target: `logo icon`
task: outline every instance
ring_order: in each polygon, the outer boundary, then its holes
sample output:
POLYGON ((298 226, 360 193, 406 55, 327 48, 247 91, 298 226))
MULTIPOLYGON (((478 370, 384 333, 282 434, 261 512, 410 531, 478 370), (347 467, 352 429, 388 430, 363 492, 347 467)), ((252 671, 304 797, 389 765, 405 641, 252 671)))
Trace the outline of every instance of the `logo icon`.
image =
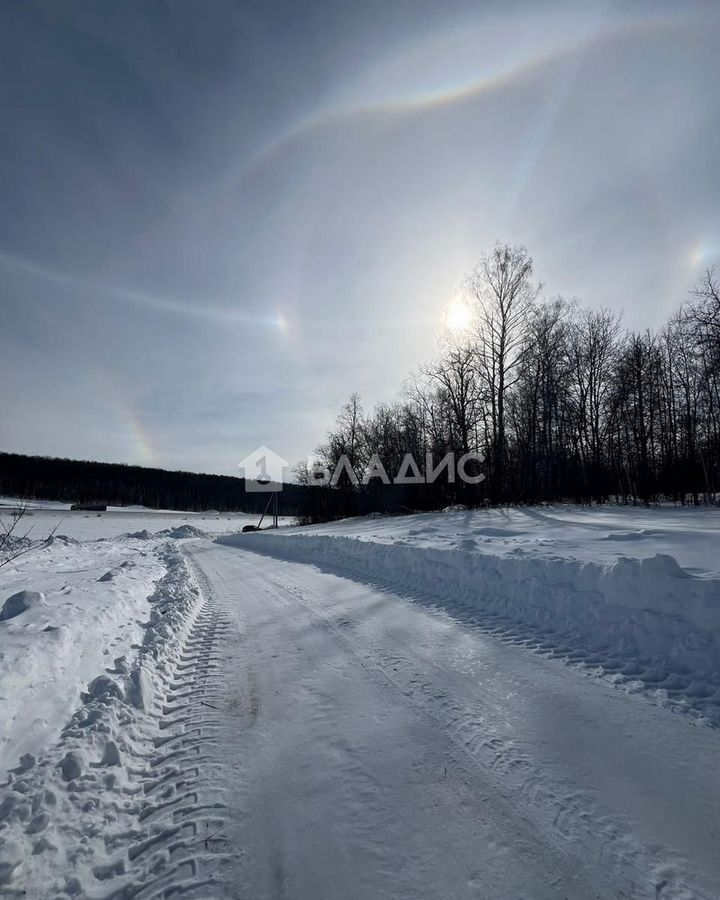
POLYGON ((282 490, 284 479, 289 470, 289 462, 278 454, 263 445, 257 448, 238 462, 238 466, 245 481, 245 491, 250 492, 274 492, 282 490))

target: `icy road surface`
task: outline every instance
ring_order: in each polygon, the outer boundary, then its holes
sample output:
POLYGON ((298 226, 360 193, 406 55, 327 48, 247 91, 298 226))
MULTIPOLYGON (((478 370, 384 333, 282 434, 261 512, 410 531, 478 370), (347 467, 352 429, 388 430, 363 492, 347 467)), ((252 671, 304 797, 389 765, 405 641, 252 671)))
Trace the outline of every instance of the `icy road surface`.
POLYGON ((201 701, 215 719, 201 753, 214 801, 220 795, 228 810, 206 849, 219 847, 227 864, 220 883, 189 895, 298 900, 404 898, 519 900, 617 898, 717 898, 720 894, 720 780, 716 777, 720 746, 718 732, 615 687, 577 667, 542 656, 405 598, 301 564, 281 561, 235 548, 198 541, 184 545, 203 591, 227 624, 213 649, 208 687, 201 701))

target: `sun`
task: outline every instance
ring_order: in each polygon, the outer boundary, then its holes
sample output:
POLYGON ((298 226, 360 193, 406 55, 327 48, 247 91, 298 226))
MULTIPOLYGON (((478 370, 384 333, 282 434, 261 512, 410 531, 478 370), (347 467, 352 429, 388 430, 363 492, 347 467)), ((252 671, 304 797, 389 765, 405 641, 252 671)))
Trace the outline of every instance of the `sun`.
POLYGON ((445 328, 451 332, 458 333, 468 330, 473 320, 473 312, 469 305, 464 301, 460 299, 455 299, 446 309, 444 319, 445 328))

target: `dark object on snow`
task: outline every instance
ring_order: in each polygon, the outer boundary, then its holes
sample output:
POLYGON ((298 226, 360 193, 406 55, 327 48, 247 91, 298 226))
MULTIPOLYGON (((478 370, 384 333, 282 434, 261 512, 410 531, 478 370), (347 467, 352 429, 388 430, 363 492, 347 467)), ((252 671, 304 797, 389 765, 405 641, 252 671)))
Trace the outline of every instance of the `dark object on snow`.
POLYGON ((103 512, 107 511, 107 504, 95 504, 75 503, 70 506, 71 511, 80 511, 103 512))
POLYGON ((242 533, 253 532, 259 531, 260 529, 255 525, 248 524, 248 525, 243 526, 242 531, 242 533))
POLYGON ((27 590, 23 590, 7 598, 0 609, 0 621, 6 621, 16 617, 33 606, 45 604, 45 596, 42 592, 38 592, 27 590))

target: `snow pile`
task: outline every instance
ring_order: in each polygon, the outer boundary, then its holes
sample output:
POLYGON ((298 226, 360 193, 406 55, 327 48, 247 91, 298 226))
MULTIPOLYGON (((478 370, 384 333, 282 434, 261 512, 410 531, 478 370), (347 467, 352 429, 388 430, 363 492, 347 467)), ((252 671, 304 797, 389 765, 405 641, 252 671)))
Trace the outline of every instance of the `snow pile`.
POLYGON ((125 538, 137 540, 144 540, 142 541, 150 540, 152 536, 147 529, 143 529, 136 532, 127 532, 119 536, 122 538, 125 538))
POLYGON ((163 536, 178 540, 182 539, 207 537, 207 534, 201 529, 189 524, 183 524, 183 525, 168 529, 158 532, 158 536, 163 536))
POLYGON ((79 543, 77 540, 64 534, 53 534, 44 542, 48 547, 55 543, 58 543, 66 545, 75 545, 79 543))
POLYGON ((136 832, 143 801, 143 789, 136 782, 153 750, 152 738, 160 712, 158 702, 200 603, 200 592, 184 559, 174 544, 168 543, 157 551, 167 570, 150 599, 151 613, 135 663, 129 665, 125 657, 117 657, 114 668, 94 677, 82 695, 82 703, 63 730, 58 742, 39 758, 27 752, 0 791, 0 887, 36 897, 95 896, 103 881, 123 875, 127 861, 127 845, 136 832))
MULTIPOLYGON (((720 724, 720 578, 695 574, 680 566, 674 557, 664 552, 638 559, 620 554, 601 562, 524 552, 523 546, 515 546, 512 553, 480 552, 470 533, 456 534, 452 545, 415 544, 407 520, 394 520, 395 537, 402 528, 411 541, 368 539, 368 531, 377 524, 354 520, 339 524, 338 531, 355 529, 357 536, 332 533, 332 526, 291 532, 221 537, 218 541, 294 562, 303 562, 442 607, 466 621, 480 623, 551 654, 611 671, 617 681, 630 682, 653 692, 659 699, 683 706, 706 719, 720 724)), ((473 531, 476 536, 478 524, 473 513, 473 531)), ((425 517, 428 528, 436 517, 425 517)))

